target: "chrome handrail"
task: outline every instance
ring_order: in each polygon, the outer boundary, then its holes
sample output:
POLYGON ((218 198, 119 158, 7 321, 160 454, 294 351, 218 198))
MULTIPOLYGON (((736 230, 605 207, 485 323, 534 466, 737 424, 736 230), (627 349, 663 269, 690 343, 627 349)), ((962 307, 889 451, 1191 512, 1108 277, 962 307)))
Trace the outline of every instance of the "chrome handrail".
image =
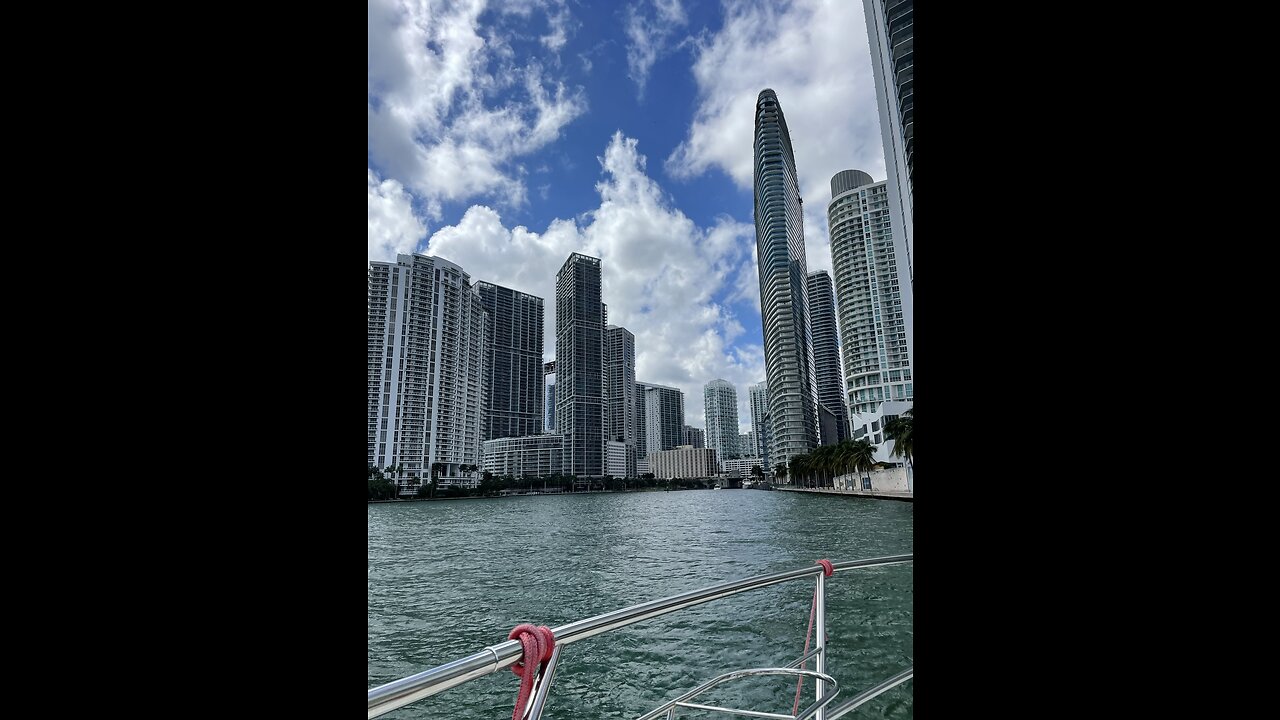
MULTIPOLYGON (((726 597, 784 582, 817 575, 821 580, 823 567, 816 565, 729 582, 643 603, 553 628, 557 648, 654 617, 726 597)), ((514 664, 522 656, 522 644, 515 640, 508 640, 465 657, 368 690, 368 718, 374 718, 406 705, 436 694, 470 680, 491 674, 514 664)), ((870 559, 833 563, 833 572, 903 563, 913 561, 913 553, 870 559)), ((818 680, 819 696, 823 682, 818 680)), ((824 625, 819 625, 819 639, 824 625)))
POLYGON ((788 668, 755 668, 729 672, 716 677, 678 697, 641 716, 636 720, 653 720, 666 710, 670 718, 676 706, 712 711, 716 711, 782 720, 806 720, 813 717, 836 697, 839 692, 838 682, 832 677, 821 672, 788 668), (786 675, 812 678, 820 682, 824 681, 832 684, 833 688, 829 693, 823 694, 812 704, 796 715, 748 711, 685 702, 722 683, 743 677, 763 675, 786 675))

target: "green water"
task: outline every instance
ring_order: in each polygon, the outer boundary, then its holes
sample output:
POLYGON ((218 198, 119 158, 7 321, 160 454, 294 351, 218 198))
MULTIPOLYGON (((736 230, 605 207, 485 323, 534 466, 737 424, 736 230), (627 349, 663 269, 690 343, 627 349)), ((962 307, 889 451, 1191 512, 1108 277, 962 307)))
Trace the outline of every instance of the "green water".
MULTIPOLYGON (((809 565, 820 558, 842 561, 913 552, 913 504, 903 502, 745 490, 694 491, 525 497, 368 505, 368 688, 454 660, 505 640, 510 629, 523 621, 553 627, 631 605, 723 582, 809 565)), ((814 585, 806 579, 745 593, 651 619, 565 647, 543 718, 634 718, 719 673, 742 668, 785 665, 802 654, 814 585)), ((842 684, 837 703, 913 664, 912 563, 838 573, 827 581, 828 672, 842 684)), ((519 679, 505 669, 387 714, 388 718, 506 719, 511 716, 519 679)), ((755 678, 715 690, 698 702, 790 713, 796 682, 780 678, 755 678)), ((845 717, 913 718, 913 681, 906 682, 845 717)), ((677 718, 727 718, 736 716, 688 710, 677 718)), ((813 699, 812 683, 805 684, 802 706, 813 699)))

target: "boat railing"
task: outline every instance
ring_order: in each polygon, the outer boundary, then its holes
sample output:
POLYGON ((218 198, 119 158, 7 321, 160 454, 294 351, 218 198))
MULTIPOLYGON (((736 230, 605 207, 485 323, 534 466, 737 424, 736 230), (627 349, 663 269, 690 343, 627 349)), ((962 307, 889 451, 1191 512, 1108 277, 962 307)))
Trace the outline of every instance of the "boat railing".
MULTIPOLYGON (((730 596, 790 581, 811 577, 816 577, 813 620, 816 631, 813 649, 784 668, 763 668, 727 673, 641 717, 651 718, 664 709, 673 718, 676 706, 712 709, 759 717, 793 720, 810 717, 820 720, 835 720, 878 695, 913 677, 913 669, 909 668, 828 711, 827 707, 839 689, 825 670, 825 588, 826 570, 821 564, 729 582, 631 606, 553 628, 555 647, 543 670, 535 680, 528 705, 520 715, 527 720, 539 720, 564 646, 655 617, 730 596), (738 673, 765 675, 791 674, 814 678, 816 702, 795 716, 684 704, 687 700, 717 684, 739 677, 738 673), (813 671, 791 669, 811 658, 815 661, 813 671), (833 693, 824 691, 827 684, 833 684, 833 693)), ((518 640, 507 640, 465 657, 368 690, 368 717, 373 718, 477 678, 502 670, 521 660, 522 646, 518 640)), ((830 563, 833 572, 913 562, 913 553, 878 558, 830 563)))

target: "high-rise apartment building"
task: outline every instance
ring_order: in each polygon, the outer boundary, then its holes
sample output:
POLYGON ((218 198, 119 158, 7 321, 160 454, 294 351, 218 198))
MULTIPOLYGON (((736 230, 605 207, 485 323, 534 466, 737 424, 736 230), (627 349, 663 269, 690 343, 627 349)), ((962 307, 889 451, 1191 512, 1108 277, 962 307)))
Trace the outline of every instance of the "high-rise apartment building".
POLYGON ((374 466, 403 465, 403 477, 429 478, 434 463, 444 464, 443 479, 460 477, 459 465, 479 463, 484 372, 484 346, 487 318, 478 295, 472 292, 470 277, 461 267, 444 259, 419 255, 399 254, 395 263, 370 261, 368 312, 368 464, 374 466))
POLYGON ((855 169, 838 172, 831 180, 832 199, 828 206, 828 217, 845 377, 849 409, 856 417, 854 425, 863 424, 886 401, 913 401, 912 373, 903 314, 902 286, 895 248, 886 182, 874 182, 870 175, 855 169))
POLYGON ((886 186, 889 212, 900 271, 904 322, 909 352, 913 346, 913 14, 913 0, 863 0, 887 173, 886 186))
POLYGON ((540 434, 543 430, 544 377, 543 372, 543 299, 535 296, 487 282, 477 282, 473 287, 488 315, 485 348, 485 400, 482 407, 482 436, 483 440, 540 434))
POLYGON ((831 276, 824 270, 809 273, 807 279, 818 402, 830 415, 833 426, 827 437, 823 437, 823 444, 836 444, 850 437, 849 421, 846 405, 836 315, 836 307, 831 276))
POLYGON ((625 328, 610 325, 606 327, 605 340, 606 410, 605 433, 607 440, 621 442, 634 447, 636 443, 635 408, 636 385, 635 380, 635 336, 625 328))
POLYGON ((746 433, 741 433, 739 439, 740 457, 760 457, 758 454, 758 443, 754 431, 749 431, 746 433))
POLYGON ((672 449, 682 444, 682 431, 684 427, 684 401, 683 392, 676 388, 637 381, 636 397, 637 462, 647 464, 648 455, 655 452, 672 449))
POLYGON ((767 472, 771 472, 773 468, 770 462, 771 455, 770 446, 770 430, 767 382, 762 382, 748 386, 749 402, 752 419, 752 426, 757 448, 756 455, 763 459, 763 466, 767 472))
POLYGON ((707 447, 716 450, 717 458, 721 461, 741 457, 736 389, 733 384, 721 379, 716 379, 704 385, 704 411, 707 447))
POLYGON ((771 431, 771 463, 785 463, 795 456, 806 453, 818 446, 818 419, 814 365, 806 282, 807 276, 802 207, 792 143, 777 95, 769 88, 759 94, 755 111, 754 161, 754 216, 771 431))
POLYGON ((605 471, 604 400, 604 306, 601 300, 601 260, 573 252, 557 274, 556 307, 556 433, 563 436, 564 458, 561 471, 570 476, 603 476, 605 471))

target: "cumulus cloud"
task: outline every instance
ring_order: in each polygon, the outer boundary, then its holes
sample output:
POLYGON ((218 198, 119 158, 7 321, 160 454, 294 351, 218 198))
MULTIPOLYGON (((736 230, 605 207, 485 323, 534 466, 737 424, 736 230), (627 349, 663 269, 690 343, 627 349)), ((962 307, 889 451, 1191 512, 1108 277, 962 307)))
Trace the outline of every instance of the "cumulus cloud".
POLYGON ((626 48, 629 71, 628 75, 637 85, 637 98, 643 99, 649 73, 659 57, 671 50, 671 40, 680 28, 687 24, 687 16, 679 0, 653 0, 652 4, 641 2, 627 7, 624 30, 628 40, 626 48))
POLYGON ((382 180, 370 169, 368 175, 369 219, 368 252, 370 261, 394 261, 397 254, 415 252, 428 230, 412 212, 411 200, 400 183, 394 180, 382 180))
MULTIPOLYGON (((725 21, 719 32, 696 39, 693 71, 698 89, 698 106, 687 137, 665 161, 666 172, 676 178, 691 178, 718 168, 743 189, 752 188, 754 111, 757 93, 768 86, 776 91, 787 122, 795 153, 804 211, 807 263, 809 271, 831 268, 826 216, 830 177, 842 169, 861 169, 880 181, 886 176, 862 3, 839 0, 798 0, 782 6, 756 0, 724 4, 725 21)), ((751 292, 742 278, 739 296, 751 292)))
POLYGON ((545 314, 544 357, 555 357, 555 275, 572 251, 602 258, 604 302, 609 306, 609 324, 624 326, 636 335, 637 379, 677 387, 686 393, 686 423, 704 428, 702 385, 719 376, 739 386, 740 423, 744 431, 750 427, 746 385, 764 379, 763 350, 757 345, 731 346, 745 332, 744 325, 759 324, 759 317, 737 318, 724 299, 750 259, 754 228, 727 217, 718 218, 711 227, 700 227, 678 209, 646 171, 647 159, 639 152, 637 141, 618 132, 611 138, 600 161, 599 206, 576 219, 556 219, 540 234, 522 226, 506 229, 497 210, 486 206, 472 206, 457 225, 441 228, 431 236, 427 252, 458 263, 476 279, 492 282, 543 297, 545 314))
MULTIPOLYGON (((442 202, 487 197, 514 208, 527 201, 527 192, 517 159, 557 140, 563 128, 587 110, 586 100, 581 87, 569 88, 537 62, 518 58, 500 24, 481 33, 478 20, 487 7, 483 0, 370 0, 368 14, 368 148, 370 165, 384 177, 397 180, 424 202, 428 216, 439 220, 442 202)), ((529 0, 497 4, 499 12, 524 18, 539 10, 547 14, 550 33, 541 39, 545 47, 558 52, 574 26, 563 0, 529 0)))

